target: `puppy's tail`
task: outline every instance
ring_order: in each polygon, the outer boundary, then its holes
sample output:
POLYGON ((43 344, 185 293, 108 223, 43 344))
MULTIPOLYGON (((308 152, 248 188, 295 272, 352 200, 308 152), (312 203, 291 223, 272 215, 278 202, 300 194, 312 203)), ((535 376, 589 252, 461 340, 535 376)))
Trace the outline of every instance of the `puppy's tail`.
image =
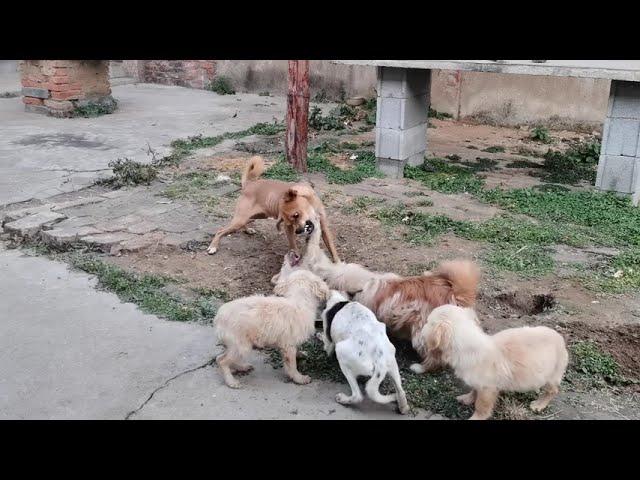
POLYGON ((480 277, 480 271, 477 265, 473 262, 466 260, 456 260, 444 262, 435 269, 434 273, 448 280, 452 284, 453 294, 457 305, 464 307, 472 307, 475 303, 477 295, 477 290, 480 277))
POLYGON ((241 186, 244 188, 247 182, 257 180, 261 176, 265 169, 264 164, 264 160, 259 156, 253 156, 250 160, 242 174, 241 182, 241 186))

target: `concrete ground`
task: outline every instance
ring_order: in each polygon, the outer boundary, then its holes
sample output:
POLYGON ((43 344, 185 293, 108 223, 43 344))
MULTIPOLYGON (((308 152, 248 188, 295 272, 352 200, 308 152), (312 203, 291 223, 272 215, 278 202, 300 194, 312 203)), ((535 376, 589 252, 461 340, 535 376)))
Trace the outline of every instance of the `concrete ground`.
MULTIPOLYGON (((140 312, 133 304, 122 304, 114 294, 96 290, 92 276, 69 270, 65 264, 40 257, 27 256, 18 250, 7 250, 0 245, 0 419, 147 419, 151 418, 256 419, 286 418, 297 419, 358 419, 442 418, 419 411, 418 417, 397 415, 392 406, 364 405, 360 408, 344 408, 333 399, 345 387, 316 381, 304 387, 285 382, 283 372, 264 363, 264 355, 254 354, 255 371, 241 380, 246 386, 239 391, 225 387, 211 361, 220 352, 211 326, 165 321, 140 312)), ((139 84, 113 87, 121 108, 116 113, 95 119, 57 119, 25 112, 19 98, 0 99, 0 121, 4 127, 0 142, 0 206, 32 199, 44 200, 59 193, 81 189, 106 173, 108 161, 125 156, 141 161, 148 160, 147 143, 161 155, 173 139, 201 133, 209 136, 284 117, 284 98, 249 95, 221 96, 208 92, 181 88, 139 84)))
POLYGON ((283 119, 286 100, 282 97, 262 97, 252 94, 222 96, 207 91, 148 84, 127 84, 113 87, 113 95, 119 102, 119 109, 112 114, 96 118, 58 119, 35 113, 25 113, 20 97, 0 99, 0 119, 3 125, 0 146, 0 206, 32 199, 44 199, 54 195, 84 188, 94 183, 99 178, 109 174, 108 162, 125 157, 141 162, 151 162, 150 148, 161 157, 170 151, 169 143, 173 140, 199 134, 212 135, 242 130, 259 122, 271 122, 274 118, 283 119))

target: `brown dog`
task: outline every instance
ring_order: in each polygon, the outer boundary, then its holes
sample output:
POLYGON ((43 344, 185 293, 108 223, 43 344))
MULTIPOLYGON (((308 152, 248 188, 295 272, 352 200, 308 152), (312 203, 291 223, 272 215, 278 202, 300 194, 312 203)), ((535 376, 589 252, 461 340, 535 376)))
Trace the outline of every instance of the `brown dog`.
POLYGON ((295 234, 310 233, 315 229, 311 218, 319 217, 323 241, 331 253, 334 262, 340 261, 328 223, 324 207, 311 186, 303 183, 289 183, 275 180, 259 179, 260 175, 264 172, 264 160, 257 156, 251 158, 243 173, 241 181, 242 188, 240 197, 236 206, 234 216, 230 224, 216 232, 207 251, 210 255, 216 253, 222 236, 247 228, 247 224, 256 219, 272 218, 277 219, 277 228, 284 224, 285 231, 290 249, 299 254, 295 234))
POLYGON ((422 363, 411 365, 410 369, 416 373, 424 373, 442 366, 442 360, 427 349, 423 329, 432 310, 443 305, 449 304, 465 307, 473 307, 475 304, 480 273, 478 267, 472 262, 464 260, 442 262, 433 272, 426 272, 422 275, 402 278, 384 277, 374 277, 368 281, 360 292, 356 293, 354 300, 368 307, 376 314, 377 318, 388 326, 392 335, 398 338, 411 339, 413 347, 422 359, 422 363))

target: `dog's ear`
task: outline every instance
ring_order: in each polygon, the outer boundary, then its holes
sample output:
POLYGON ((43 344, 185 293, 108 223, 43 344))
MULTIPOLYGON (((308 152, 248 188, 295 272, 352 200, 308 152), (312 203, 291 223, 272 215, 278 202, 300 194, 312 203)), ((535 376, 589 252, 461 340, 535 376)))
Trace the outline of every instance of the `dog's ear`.
POLYGON ((292 187, 285 192, 283 198, 284 202, 286 203, 294 201, 298 195, 298 190, 297 192, 296 188, 292 187))
POLYGON ((315 197, 315 193, 312 187, 308 185, 304 184, 298 184, 291 188, 290 191, 293 191, 296 195, 307 198, 307 199, 311 199, 315 197))
POLYGON ((435 350, 441 350, 449 344, 451 340, 451 329, 449 325, 445 323, 438 323, 432 330, 426 341, 427 345, 427 349, 430 351, 435 350))

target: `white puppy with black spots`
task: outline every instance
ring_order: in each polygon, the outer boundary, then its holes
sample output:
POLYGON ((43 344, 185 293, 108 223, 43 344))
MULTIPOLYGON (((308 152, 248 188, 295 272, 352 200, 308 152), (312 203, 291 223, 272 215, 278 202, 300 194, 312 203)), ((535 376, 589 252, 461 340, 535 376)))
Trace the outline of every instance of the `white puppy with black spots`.
POLYGON ((366 393, 374 402, 386 404, 397 400, 399 412, 405 415, 409 409, 405 393, 402 387, 399 370, 395 356, 396 349, 387 337, 385 324, 379 322, 371 310, 357 302, 350 301, 340 292, 332 290, 322 315, 323 329, 322 337, 325 351, 329 356, 335 351, 340 367, 352 390, 351 397, 339 392, 336 396, 336 402, 345 405, 359 403, 364 399, 357 381, 357 376, 366 376, 370 377, 365 387, 366 393), (388 373, 397 393, 382 396, 378 388, 388 373))

